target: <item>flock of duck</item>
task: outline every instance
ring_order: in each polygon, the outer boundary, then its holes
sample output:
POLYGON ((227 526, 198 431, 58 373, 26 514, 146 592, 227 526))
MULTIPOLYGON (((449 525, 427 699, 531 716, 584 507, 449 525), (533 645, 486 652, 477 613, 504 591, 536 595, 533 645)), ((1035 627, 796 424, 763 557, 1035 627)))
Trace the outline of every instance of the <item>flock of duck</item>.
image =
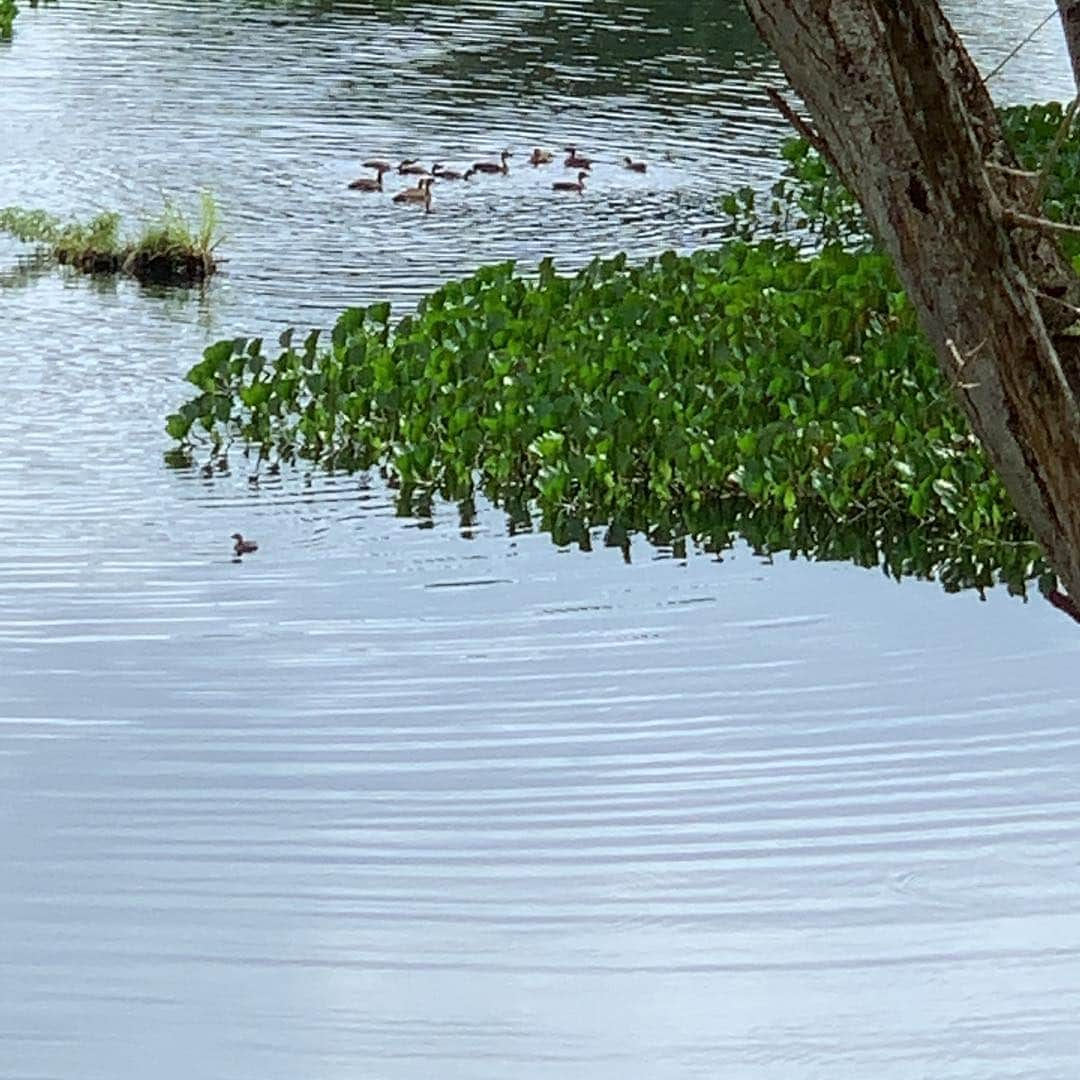
MULTIPOLYGON (((395 166, 385 160, 367 160, 362 167, 376 171, 374 177, 361 177, 348 184, 349 189, 366 192, 384 192, 383 176, 387 173, 395 172, 400 176, 416 177, 415 186, 403 189, 393 196, 393 202, 403 204, 419 204, 431 209, 431 186, 436 181, 469 181, 474 175, 506 175, 510 172, 508 161, 514 154, 508 150, 503 150, 498 161, 477 161, 464 172, 446 168, 440 163, 433 164, 430 171, 417 159, 406 159, 395 166)), ((552 184, 553 191, 582 194, 585 190, 585 186, 593 161, 578 152, 576 147, 572 145, 565 148, 566 156, 563 166, 577 170, 577 179, 557 181, 552 184)), ((549 151, 535 148, 527 162, 534 168, 554 163, 555 155, 549 151)), ((645 173, 648 165, 625 156, 622 163, 624 168, 635 173, 645 173)))

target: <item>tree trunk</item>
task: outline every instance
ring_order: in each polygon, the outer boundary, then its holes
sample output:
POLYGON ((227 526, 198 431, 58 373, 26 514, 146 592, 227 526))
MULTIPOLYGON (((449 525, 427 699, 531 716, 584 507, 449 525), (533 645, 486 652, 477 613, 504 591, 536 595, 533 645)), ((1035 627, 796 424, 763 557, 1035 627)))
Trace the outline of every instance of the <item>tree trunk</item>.
POLYGON ((1080 0, 1057 0, 1057 5, 1061 20, 1075 81, 1080 92, 1080 0))
POLYGON ((1080 283, 1031 205, 1036 178, 1018 171, 978 72, 935 0, 745 0, 751 16, 809 110, 832 163, 858 199, 871 226, 888 251, 941 364, 1019 512, 1030 527, 1072 597, 1080 599, 1080 417, 1075 390, 1080 386, 1080 338, 1062 333, 1080 318, 1080 283))

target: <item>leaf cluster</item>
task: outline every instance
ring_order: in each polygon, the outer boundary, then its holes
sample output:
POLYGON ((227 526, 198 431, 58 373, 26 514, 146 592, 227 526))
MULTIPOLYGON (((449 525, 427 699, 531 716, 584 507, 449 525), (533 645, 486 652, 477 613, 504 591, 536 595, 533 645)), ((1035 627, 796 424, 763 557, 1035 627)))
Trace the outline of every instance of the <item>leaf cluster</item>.
POLYGON ((216 452, 236 439, 270 454, 301 456, 350 468, 384 463, 405 489, 436 490, 451 498, 467 498, 477 486, 503 505, 532 502, 556 534, 570 523, 656 529, 668 534, 724 529, 755 518, 765 547, 821 546, 821 536, 852 529, 873 552, 894 552, 889 570, 937 575, 951 584, 985 586, 1001 575, 1017 587, 1036 569, 1035 550, 950 394, 884 255, 830 246, 809 259, 786 243, 768 241, 682 256, 669 252, 638 267, 621 257, 595 261, 575 277, 564 277, 546 260, 533 280, 518 275, 509 262, 444 285, 394 325, 387 303, 343 313, 326 348, 314 332, 298 347, 288 331, 274 354, 259 339, 218 342, 188 374, 198 394, 168 420, 168 433, 185 445, 209 442, 216 452))

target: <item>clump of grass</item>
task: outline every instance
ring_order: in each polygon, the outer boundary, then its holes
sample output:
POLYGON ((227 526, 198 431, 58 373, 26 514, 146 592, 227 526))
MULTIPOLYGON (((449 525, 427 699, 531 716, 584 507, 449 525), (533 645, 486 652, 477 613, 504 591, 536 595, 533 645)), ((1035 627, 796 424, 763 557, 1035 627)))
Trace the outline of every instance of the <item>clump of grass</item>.
POLYGON ((13 0, 0 0, 0 40, 10 40, 13 32, 13 23, 18 11, 18 7, 13 0))
POLYGON ((220 242, 218 209, 212 195, 204 190, 200 195, 199 215, 192 222, 174 202, 166 200, 160 214, 145 222, 136 236, 122 234, 120 214, 105 211, 84 222, 67 222, 44 211, 11 207, 0 209, 0 230, 24 242, 34 243, 47 250, 57 262, 87 273, 126 273, 144 283, 184 285, 199 282, 213 274, 218 267, 213 253, 220 242))

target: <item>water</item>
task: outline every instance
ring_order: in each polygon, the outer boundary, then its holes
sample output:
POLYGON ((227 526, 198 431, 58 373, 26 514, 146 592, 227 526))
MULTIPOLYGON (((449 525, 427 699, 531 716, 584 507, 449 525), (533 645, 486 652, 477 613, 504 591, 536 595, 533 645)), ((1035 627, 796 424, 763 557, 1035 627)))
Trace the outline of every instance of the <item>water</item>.
MULTIPOLYGON (((1047 605, 945 593, 844 566, 760 561, 741 548, 723 561, 661 549, 562 551, 482 505, 473 521, 444 506, 428 521, 400 517, 376 477, 286 475, 251 486, 242 458, 211 478, 163 469, 162 417, 183 398, 182 374, 214 336, 329 323, 343 305, 388 297, 403 309, 432 284, 498 257, 576 265, 597 252, 695 246, 712 222, 715 190, 768 180, 781 128, 759 101, 775 74, 733 4, 526 3, 225 5, 141 0, 106 6, 76 1, 20 14, 15 43, 0 53, 0 200, 81 213, 111 205, 134 214, 209 184, 226 213, 228 271, 203 294, 152 294, 38 271, 0 244, 5 417, 0 433, 0 1059, 2 1080, 62 1078, 529 1077, 1063 1077, 1080 1064, 1080 903, 1077 636, 1047 605), (603 160, 587 198, 558 200, 518 156, 510 175, 471 189, 439 189, 430 217, 343 190, 367 154, 438 156, 452 163, 573 140, 603 160), (234 564, 227 536, 237 528, 261 541, 258 555, 234 564), (615 168, 622 152, 651 161, 645 178, 615 168)), ((998 81, 1007 99, 1068 94, 1068 72, 1052 25, 998 81)), ((988 20, 972 2, 952 6, 988 68, 1038 19, 1014 1, 988 20)))

